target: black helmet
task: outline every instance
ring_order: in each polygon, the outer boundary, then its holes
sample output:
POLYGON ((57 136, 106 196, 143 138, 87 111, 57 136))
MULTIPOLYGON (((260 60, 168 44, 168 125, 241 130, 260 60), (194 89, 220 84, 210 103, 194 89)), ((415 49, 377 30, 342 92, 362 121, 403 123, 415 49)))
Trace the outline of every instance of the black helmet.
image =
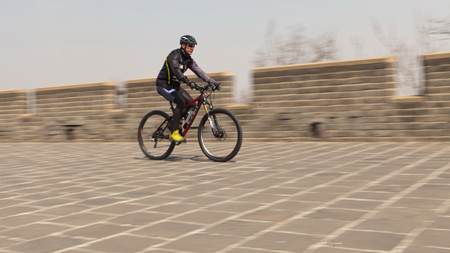
POLYGON ((197 45, 197 43, 194 37, 190 35, 183 35, 180 39, 180 44, 184 44, 197 45))

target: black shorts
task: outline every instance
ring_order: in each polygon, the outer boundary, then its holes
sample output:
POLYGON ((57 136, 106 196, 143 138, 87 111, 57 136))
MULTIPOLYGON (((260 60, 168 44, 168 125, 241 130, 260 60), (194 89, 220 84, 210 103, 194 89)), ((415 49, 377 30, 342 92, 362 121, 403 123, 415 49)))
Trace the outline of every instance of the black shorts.
POLYGON ((157 85, 157 92, 169 101, 174 102, 179 106, 184 107, 188 104, 193 100, 189 93, 182 88, 180 87, 177 89, 173 88, 171 89, 167 89, 163 86, 157 85))

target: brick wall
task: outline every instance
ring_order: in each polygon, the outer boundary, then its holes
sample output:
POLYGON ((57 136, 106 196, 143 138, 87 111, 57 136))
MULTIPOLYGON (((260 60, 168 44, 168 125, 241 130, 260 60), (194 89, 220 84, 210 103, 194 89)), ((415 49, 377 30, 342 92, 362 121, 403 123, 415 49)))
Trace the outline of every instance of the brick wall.
POLYGON ((15 140, 19 137, 15 134, 19 126, 18 124, 18 120, 21 116, 26 114, 27 110, 27 90, 11 90, 9 91, 0 91, 0 141, 10 141, 15 140))
MULTIPOLYGON (((215 106, 229 109, 236 114, 243 127, 245 141, 450 141, 450 53, 423 55, 426 84, 424 96, 401 97, 395 96, 395 58, 387 57, 253 69, 254 100, 246 105, 235 105, 232 100, 233 74, 229 72, 209 73, 213 78, 222 83, 222 90, 216 93, 215 106)), ((27 90, 4 91, 0 92, 0 141, 136 141, 137 127, 142 117, 151 110, 161 110, 170 114, 169 103, 156 93, 155 78, 127 81, 124 90, 118 89, 115 83, 99 83, 42 88, 35 90, 35 113, 27 113, 27 90)), ((196 130, 192 129, 187 138, 196 140, 196 130)), ((194 98, 199 92, 189 90, 194 98)), ((189 76, 191 80, 201 82, 193 76, 189 76)), ((203 114, 196 119, 198 123, 203 114)))
POLYGON ((98 83, 41 88, 35 90, 35 97, 34 104, 36 113, 19 115, 15 120, 17 126, 14 130, 14 139, 24 141, 57 141, 76 140, 80 141, 93 140, 104 140, 108 139, 109 123, 107 112, 111 111, 116 105, 115 101, 116 97, 116 85, 113 83, 106 82, 104 83, 98 83))
POLYGON ((254 81, 254 101, 248 109, 251 113, 240 113, 247 140, 257 140, 310 141, 315 140, 338 141, 415 141, 450 140, 448 103, 449 97, 446 93, 449 86, 449 54, 424 55, 427 74, 427 93, 420 97, 395 97, 394 58, 390 57, 287 66, 255 69, 253 73, 254 81))
POLYGON ((450 53, 440 53, 438 54, 434 54, 424 55, 423 57, 425 72, 425 93, 424 100, 414 114, 416 118, 414 120, 420 124, 420 122, 430 125, 431 123, 434 127, 427 127, 427 129, 423 129, 423 135, 440 140, 450 140, 450 53))

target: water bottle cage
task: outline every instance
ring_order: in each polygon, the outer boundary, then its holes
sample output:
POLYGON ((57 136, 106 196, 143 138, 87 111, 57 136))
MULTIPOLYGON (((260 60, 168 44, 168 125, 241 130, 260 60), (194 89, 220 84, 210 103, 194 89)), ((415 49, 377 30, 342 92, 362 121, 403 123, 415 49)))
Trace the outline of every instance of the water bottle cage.
POLYGON ((188 122, 189 122, 194 114, 195 110, 195 107, 194 107, 190 109, 189 110, 186 114, 185 121, 188 122))

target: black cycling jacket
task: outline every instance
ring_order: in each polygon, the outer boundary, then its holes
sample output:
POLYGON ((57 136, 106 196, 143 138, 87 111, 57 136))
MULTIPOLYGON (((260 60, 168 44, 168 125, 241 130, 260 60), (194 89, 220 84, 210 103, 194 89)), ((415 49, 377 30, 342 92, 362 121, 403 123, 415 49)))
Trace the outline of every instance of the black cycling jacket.
POLYGON ((162 68, 157 77, 156 85, 173 88, 178 88, 181 82, 188 84, 188 78, 183 74, 189 69, 192 71, 200 78, 206 82, 216 82, 204 72, 197 64, 192 57, 187 54, 183 52, 182 48, 179 48, 172 51, 167 57, 162 68))

